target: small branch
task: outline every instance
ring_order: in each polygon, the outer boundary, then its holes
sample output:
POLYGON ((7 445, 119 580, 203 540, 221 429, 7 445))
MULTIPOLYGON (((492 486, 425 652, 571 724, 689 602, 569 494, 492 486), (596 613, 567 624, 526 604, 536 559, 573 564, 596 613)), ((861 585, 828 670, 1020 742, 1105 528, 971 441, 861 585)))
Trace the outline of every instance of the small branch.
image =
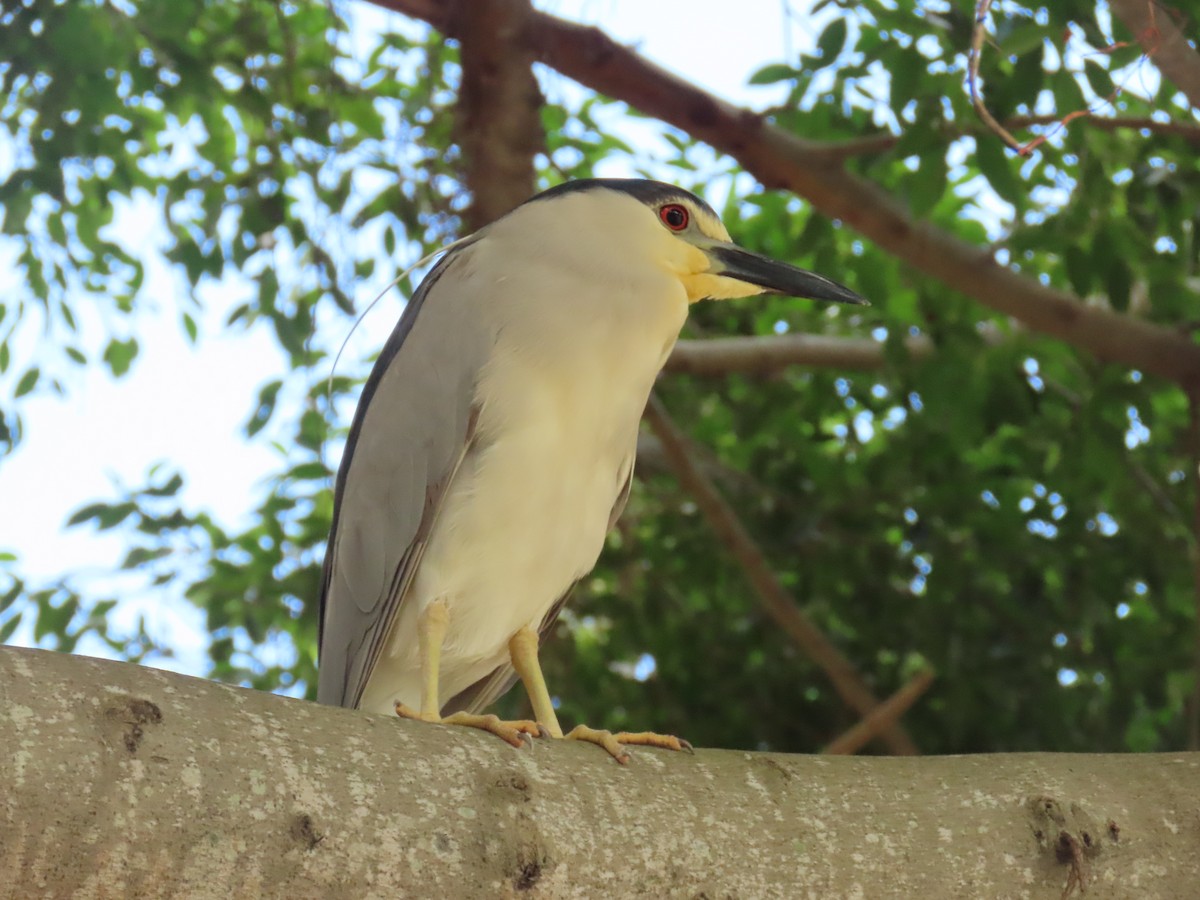
MULTIPOLYGON (((773 571, 764 553, 713 484, 690 459, 686 439, 674 424, 665 408, 655 395, 651 395, 644 417, 660 440, 665 454, 681 485, 691 494, 710 526, 741 566, 768 614, 827 675, 842 701, 865 717, 880 705, 853 665, 799 608, 773 571)), ((881 737, 894 754, 913 755, 918 750, 900 725, 893 721, 881 729, 881 737)))
MULTIPOLYGON (((774 504, 781 500, 772 491, 745 472, 727 465, 708 447, 696 445, 694 463, 706 477, 725 490, 751 498, 751 502, 774 504)), ((635 475, 641 478, 650 476, 672 474, 673 470, 660 440, 648 431, 642 430, 638 435, 635 475)))
POLYGON ((997 134, 1008 147, 1021 154, 1025 152, 1023 145, 1004 128, 992 115, 985 105, 979 86, 979 69, 986 32, 985 24, 992 0, 979 0, 976 7, 975 20, 969 56, 968 85, 972 104, 980 118, 990 130, 997 134))
POLYGON ((932 669, 924 669, 894 694, 864 717, 855 725, 827 745, 820 753, 827 755, 852 755, 875 738, 886 728, 899 720, 903 715, 928 688, 936 678, 932 669))
POLYGON ((1123 22, 1164 77, 1172 82, 1187 98, 1193 110, 1200 111, 1200 52, 1189 44, 1189 39, 1182 26, 1187 20, 1179 10, 1156 0, 1110 0, 1109 5, 1114 15, 1123 22))
MULTIPOLYGON (((679 340, 663 369, 667 372, 706 376, 718 376, 733 373, 760 375, 770 375, 790 366, 799 366, 868 371, 883 370, 890 362, 886 344, 872 339, 808 334, 788 334, 732 337, 701 340, 679 340)), ((1004 330, 995 322, 987 321, 979 324, 977 333, 987 347, 998 346, 1023 330, 1019 322, 1010 322, 1004 330)), ((903 343, 910 359, 919 361, 931 357, 937 348, 927 334, 905 336, 903 343)))
MULTIPOLYGON (((736 337, 710 340, 682 340, 677 343, 664 368, 668 372, 710 376, 735 372, 760 375, 773 373, 792 365, 873 371, 884 368, 887 362, 885 344, 868 338, 850 338, 805 334, 792 334, 779 336, 736 337)), ((935 347, 929 337, 922 335, 906 338, 904 342, 909 354, 917 360, 931 356, 935 347)))

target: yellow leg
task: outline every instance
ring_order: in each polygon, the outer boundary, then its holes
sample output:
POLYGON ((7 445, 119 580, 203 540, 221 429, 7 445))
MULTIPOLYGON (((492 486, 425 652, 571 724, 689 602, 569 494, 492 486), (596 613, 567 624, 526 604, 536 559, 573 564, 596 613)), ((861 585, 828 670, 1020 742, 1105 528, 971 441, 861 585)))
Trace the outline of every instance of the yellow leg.
POLYGON ((440 706, 438 690, 441 652, 449 619, 449 612, 444 600, 438 599, 430 603, 422 613, 418 627, 419 637, 419 653, 423 686, 420 715, 423 720, 435 722, 440 720, 440 706))
POLYGON ((394 708, 398 716, 427 722, 475 727, 489 732, 518 747, 522 746, 530 735, 539 735, 542 731, 536 722, 528 720, 504 721, 493 715, 478 715, 460 712, 444 718, 440 714, 440 704, 438 688, 441 652, 449 619, 449 611, 444 601, 439 599, 429 604, 422 613, 418 625, 419 654, 422 678, 422 691, 421 710, 417 712, 397 701, 394 708))
POLYGON ((544 726, 551 737, 590 742, 602 747, 620 763, 626 763, 631 756, 624 746, 631 745, 653 746, 677 751, 692 750, 691 744, 675 737, 648 732, 635 733, 625 732, 614 733, 581 725, 564 735, 558 722, 538 659, 539 637, 533 629, 526 627, 518 631, 509 642, 510 659, 529 696, 537 722, 544 726))
POLYGON ((545 726, 551 737, 560 738, 564 736, 558 721, 538 659, 539 635, 527 626, 517 632, 510 640, 509 645, 510 657, 514 668, 521 680, 533 707, 534 718, 545 726))

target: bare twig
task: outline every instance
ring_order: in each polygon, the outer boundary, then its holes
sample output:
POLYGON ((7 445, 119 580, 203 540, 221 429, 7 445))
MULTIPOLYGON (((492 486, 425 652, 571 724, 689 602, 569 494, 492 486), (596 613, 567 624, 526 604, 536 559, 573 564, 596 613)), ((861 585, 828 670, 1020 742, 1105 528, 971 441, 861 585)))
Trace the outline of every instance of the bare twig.
MULTIPOLYGON (((865 716, 880 705, 853 665, 799 608, 773 571, 764 553, 713 484, 690 459, 686 439, 674 424, 662 403, 652 394, 644 416, 661 442, 664 452, 680 483, 692 496, 711 527, 739 563, 758 595, 767 613, 828 676, 838 694, 848 706, 865 716)), ((881 729, 880 736, 894 754, 911 755, 917 752, 916 747, 900 725, 894 721, 881 729)))
POLYGON ((1022 144, 1005 129, 992 115, 985 105, 979 85, 979 70, 983 45, 986 35, 986 22, 991 0, 979 0, 976 7, 975 20, 969 56, 968 83, 972 104, 980 118, 988 128, 1000 137, 1006 146, 1021 154, 1025 152, 1022 144))
POLYGON ((932 669, 924 669, 904 685, 898 691, 861 719, 858 723, 828 744, 820 753, 830 755, 852 755, 880 734, 883 729, 900 719, 903 715, 928 688, 936 678, 932 669))

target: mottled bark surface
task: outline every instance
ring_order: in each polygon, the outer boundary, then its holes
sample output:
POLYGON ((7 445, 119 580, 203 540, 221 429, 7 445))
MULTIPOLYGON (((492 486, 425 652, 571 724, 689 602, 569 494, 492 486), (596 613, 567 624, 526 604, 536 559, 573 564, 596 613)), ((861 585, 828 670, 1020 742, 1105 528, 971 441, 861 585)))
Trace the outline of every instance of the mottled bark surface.
POLYGON ((1085 879, 1088 897, 1194 897, 1200 880, 1200 755, 1094 756, 1041 754, 934 758, 830 758, 706 750, 691 755, 642 750, 623 768, 593 746, 550 741, 519 751, 483 733, 364 715, 124 664, 38 651, 0 648, 0 895, 17 897, 465 897, 526 895, 532 897, 1061 897, 1073 870, 1085 879))

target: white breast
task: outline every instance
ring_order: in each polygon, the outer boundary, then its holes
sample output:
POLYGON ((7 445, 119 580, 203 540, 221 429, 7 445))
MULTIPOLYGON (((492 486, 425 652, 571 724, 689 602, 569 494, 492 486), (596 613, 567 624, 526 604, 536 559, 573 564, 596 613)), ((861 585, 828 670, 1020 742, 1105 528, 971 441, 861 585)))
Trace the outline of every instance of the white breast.
POLYGON ((479 384, 478 450, 468 455, 446 496, 409 597, 402 606, 389 641, 363 696, 361 708, 387 713, 396 699, 416 708, 421 694, 416 625, 421 608, 440 597, 449 605, 450 617, 442 658, 439 692, 443 703, 507 660, 507 640, 524 625, 535 627, 568 587, 593 567, 602 549, 611 511, 633 463, 638 425, 653 381, 677 337, 688 307, 680 282, 664 273, 647 272, 641 280, 626 282, 616 294, 582 289, 575 273, 541 271, 536 278, 498 285, 488 311, 502 322, 493 358, 479 384), (552 309, 530 303, 531 285, 560 299, 552 309))

